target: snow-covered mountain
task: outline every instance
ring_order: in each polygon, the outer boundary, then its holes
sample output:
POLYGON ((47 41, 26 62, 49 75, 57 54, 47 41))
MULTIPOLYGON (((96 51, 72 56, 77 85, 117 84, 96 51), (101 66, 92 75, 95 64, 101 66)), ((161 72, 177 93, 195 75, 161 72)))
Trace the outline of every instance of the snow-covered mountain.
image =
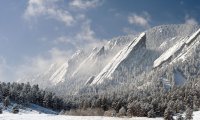
MULTIPOLYGON (((133 80, 137 77, 144 73, 150 73, 156 69, 159 69, 167 65, 174 63, 178 61, 187 59, 189 57, 199 44, 199 40, 200 31, 199 26, 182 24, 180 25, 164 25, 155 27, 145 31, 137 35, 130 35, 118 37, 112 39, 102 46, 98 46, 94 48, 91 52, 82 51, 78 51, 69 59, 64 63, 60 65, 54 64, 50 66, 49 70, 39 74, 40 75, 32 75, 25 78, 32 83, 40 83, 44 86, 56 89, 58 88, 62 91, 67 91, 71 94, 75 93, 81 88, 88 85, 92 86, 101 84, 109 82, 122 83, 128 80, 133 80)), ((181 78, 181 76, 177 70, 175 76, 179 76, 176 78, 181 78)), ((23 81, 23 79, 20 80, 23 81)))
POLYGON ((117 54, 105 67, 98 75, 93 81, 91 84, 91 85, 95 84, 99 84, 103 82, 103 80, 108 79, 112 79, 113 74, 118 74, 120 73, 116 73, 122 63, 127 64, 126 62, 130 57, 131 59, 135 58, 135 61, 132 61, 133 62, 129 64, 132 64, 137 63, 136 61, 139 61, 142 55, 143 54, 140 54, 140 58, 137 53, 145 53, 146 44, 145 46, 146 35, 145 33, 141 33, 137 38, 132 41, 131 42, 130 44, 125 47, 120 51, 117 54))
POLYGON ((158 58, 154 61, 154 63, 153 67, 157 67, 163 63, 164 62, 168 60, 172 57, 177 56, 173 61, 174 62, 180 59, 185 60, 192 48, 196 47, 199 43, 199 39, 198 37, 200 34, 200 29, 198 30, 193 34, 189 37, 186 37, 178 41, 171 47, 166 51, 158 58), (178 53, 179 52, 181 53, 178 53), (177 55, 178 54, 180 55, 177 55))

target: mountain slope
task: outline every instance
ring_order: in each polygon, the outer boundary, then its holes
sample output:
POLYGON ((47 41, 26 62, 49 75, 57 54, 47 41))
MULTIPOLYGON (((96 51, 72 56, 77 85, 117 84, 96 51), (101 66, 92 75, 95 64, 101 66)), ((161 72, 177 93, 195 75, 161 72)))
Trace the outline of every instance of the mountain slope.
MULTIPOLYGON (((166 67, 178 62, 181 60, 187 59, 189 56, 193 56, 193 52, 199 44, 199 35, 200 33, 199 26, 182 24, 180 25, 163 25, 155 27, 145 31, 141 34, 137 35, 130 35, 117 37, 110 40, 105 44, 98 46, 94 49, 90 51, 78 51, 69 59, 65 63, 57 65, 57 63, 52 64, 49 70, 39 74, 26 77, 26 79, 32 83, 36 83, 43 84, 44 86, 54 90, 56 90, 60 93, 65 94, 73 94, 89 85, 92 86, 97 86, 101 84, 109 84, 114 85, 128 83, 128 80, 132 84, 137 84, 134 82, 139 82, 143 85, 142 81, 146 74, 153 76, 152 74, 158 73, 160 74, 156 75, 162 77, 159 79, 169 81, 167 78, 156 70, 165 71, 162 67, 166 67)), ((177 78, 183 78, 181 73, 177 72, 177 78)), ((147 82, 150 84, 150 81, 147 82)))
POLYGON ((154 61, 154 65, 153 66, 154 68, 159 66, 160 65, 164 62, 168 60, 173 56, 173 57, 176 56, 178 56, 173 60, 176 61, 180 59, 184 60, 186 57, 186 56, 190 50, 191 49, 197 45, 199 44, 199 40, 197 39, 200 34, 200 29, 198 30, 188 38, 187 37, 182 39, 183 40, 178 41, 175 45, 170 48, 165 52, 158 58, 154 61), (178 53, 179 52, 181 53, 178 53), (178 54, 180 55, 177 55, 178 54))
MULTIPOLYGON (((102 83, 104 79, 110 78, 111 79, 112 74, 115 72, 120 65, 121 64, 129 57, 131 52, 136 51, 136 49, 140 49, 139 46, 140 44, 144 44, 144 48, 145 47, 145 43, 146 37, 145 33, 142 33, 139 37, 132 41, 130 44, 120 51, 119 52, 108 64, 100 73, 94 80, 91 84, 97 84, 102 83)), ((133 57, 135 56, 130 56, 133 57)))

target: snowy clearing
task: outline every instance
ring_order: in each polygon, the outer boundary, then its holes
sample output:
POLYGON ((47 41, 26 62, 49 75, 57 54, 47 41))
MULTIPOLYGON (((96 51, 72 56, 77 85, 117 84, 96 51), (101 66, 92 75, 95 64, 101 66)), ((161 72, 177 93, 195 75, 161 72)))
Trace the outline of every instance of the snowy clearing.
POLYGON ((155 120, 153 119, 158 120, 162 120, 162 118, 156 118, 152 119, 143 117, 133 118, 122 118, 110 117, 94 116, 72 116, 60 115, 44 114, 34 114, 36 113, 30 114, 24 114, 18 113, 20 114, 14 114, 6 112, 4 112, 4 113, 0 115, 0 120, 155 120))
MULTIPOLYGON (((151 118, 141 117, 125 118, 110 117, 94 116, 72 116, 60 115, 46 114, 30 113, 25 113, 13 114, 9 112, 5 112, 2 114, 0 114, 0 120, 163 120, 163 118, 151 118)), ((193 116, 193 120, 199 120, 200 118, 200 111, 196 112, 194 112, 193 116)))

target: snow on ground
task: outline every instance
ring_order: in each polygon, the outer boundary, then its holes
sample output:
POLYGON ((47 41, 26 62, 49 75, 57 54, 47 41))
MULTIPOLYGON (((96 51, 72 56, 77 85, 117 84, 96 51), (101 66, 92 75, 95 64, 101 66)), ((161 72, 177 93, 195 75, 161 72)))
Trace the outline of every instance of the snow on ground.
MULTIPOLYGON (((18 114, 14 114, 10 111, 12 111, 13 104, 9 106, 7 107, 9 108, 3 109, 3 114, 0 114, 0 120, 155 120, 162 120, 162 118, 157 118, 152 119, 144 117, 123 118, 112 117, 94 116, 73 116, 61 115, 57 115, 57 113, 56 112, 46 108, 33 104, 30 105, 30 107, 24 107, 23 109, 19 109, 19 113, 18 114)), ((1 108, 2 107, 2 103, 0 103, 1 108)))
POLYGON ((193 116, 193 120, 200 120, 200 111, 196 111, 198 112, 194 112, 193 116))
MULTIPOLYGON (((163 120, 163 118, 152 118, 140 117, 136 117, 128 118, 126 117, 122 118, 124 117, 119 118, 115 117, 110 117, 94 116, 71 116, 63 115, 47 114, 41 114, 35 113, 29 112, 31 113, 25 113, 13 114, 9 112, 5 111, 4 112, 3 114, 0 114, 0 120, 163 120)), ((198 111, 193 113, 193 120, 200 120, 200 111, 198 111)))
MULTIPOLYGON (((12 106, 10 106, 6 109, 3 110, 3 114, 0 114, 0 120, 163 120, 163 118, 156 118, 138 117, 134 117, 130 118, 126 117, 113 117, 95 116, 73 116, 63 115, 59 115, 53 114, 57 112, 55 112, 49 109, 44 108, 33 104, 28 108, 20 109, 20 110, 18 114, 13 114, 11 111, 12 106)), ((200 120, 200 111, 197 111, 193 113, 193 120, 200 120)), ((175 115, 174 118, 176 117, 175 115)), ((184 114, 183 115, 184 117, 184 114)))
POLYGON ((5 112, 2 114, 0 114, 0 120, 162 120, 162 118, 149 118, 141 117, 135 118, 137 117, 131 118, 124 118, 110 117, 94 116, 71 116, 61 115, 45 114, 30 113, 26 113, 25 115, 25 113, 13 114, 9 112, 5 112))

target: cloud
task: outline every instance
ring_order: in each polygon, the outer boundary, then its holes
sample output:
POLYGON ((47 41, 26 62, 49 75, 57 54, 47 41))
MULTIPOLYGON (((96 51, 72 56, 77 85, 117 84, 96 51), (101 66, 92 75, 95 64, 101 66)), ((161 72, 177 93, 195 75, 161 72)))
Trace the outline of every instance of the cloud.
POLYGON ((76 49, 87 49, 85 48, 89 49, 100 45, 104 43, 104 41, 99 40, 96 36, 95 32, 92 30, 91 26, 91 22, 88 18, 87 20, 84 20, 82 24, 81 22, 80 29, 77 33, 76 33, 72 35, 61 36, 54 40, 54 44, 71 44, 74 48, 74 49, 78 50, 76 49))
POLYGON ((150 19, 150 15, 146 12, 142 13, 144 14, 139 15, 135 13, 132 13, 132 14, 128 16, 128 22, 131 24, 137 25, 143 27, 148 28, 146 27, 150 27, 150 23, 149 25, 150 19))
POLYGON ((24 62, 25 63, 18 66, 17 67, 15 78, 16 79, 20 80, 21 78, 23 81, 23 77, 31 77, 31 75, 38 75, 42 73, 45 73, 49 69, 52 64, 62 65, 65 61, 66 62, 71 53, 64 50, 63 50, 56 48, 52 48, 52 49, 47 52, 47 53, 40 55, 32 57, 26 57, 24 62))
POLYGON ((85 41, 91 42, 96 40, 97 39, 93 36, 95 36, 95 32, 91 29, 91 25, 90 22, 92 21, 89 20, 87 20, 82 24, 80 34, 79 32, 76 36, 76 38, 80 40, 81 39, 85 41))
POLYGON ((61 8, 57 7, 56 2, 57 4, 59 0, 29 0, 28 3, 28 5, 25 11, 24 15, 25 19, 31 20, 33 18, 41 16, 46 16, 53 19, 57 20, 64 23, 68 26, 73 24, 74 20, 75 21, 72 15, 67 10, 59 9, 61 8))
POLYGON ((69 4, 72 8, 85 9, 94 8, 102 4, 103 1, 101 0, 72 0, 69 4))
POLYGON ((186 15, 185 18, 185 24, 196 25, 198 25, 198 21, 194 18, 188 16, 190 15, 186 15))

